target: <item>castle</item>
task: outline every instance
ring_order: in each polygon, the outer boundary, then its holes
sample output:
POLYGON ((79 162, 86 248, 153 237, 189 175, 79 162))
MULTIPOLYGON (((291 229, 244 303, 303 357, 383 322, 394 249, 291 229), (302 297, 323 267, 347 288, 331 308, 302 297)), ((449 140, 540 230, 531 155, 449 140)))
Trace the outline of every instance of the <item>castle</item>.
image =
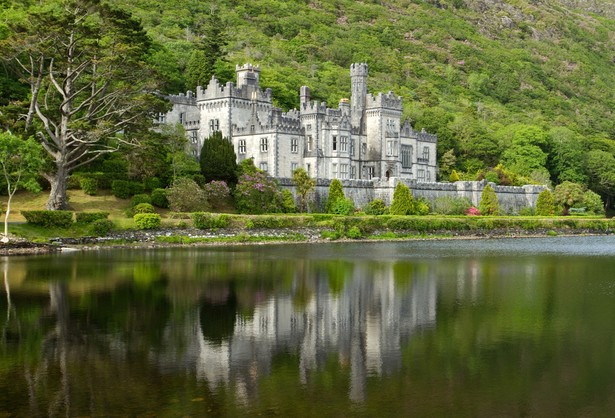
POLYGON ((295 169, 303 167, 311 177, 318 179, 332 179, 365 180, 397 178, 422 182, 436 181, 436 135, 415 131, 407 120, 402 122, 402 99, 391 92, 372 95, 367 92, 368 66, 363 63, 354 63, 350 68, 352 94, 350 100, 342 98, 337 109, 328 108, 326 103, 312 100, 309 87, 300 87, 300 107, 286 112, 273 106, 271 89, 262 90, 260 86, 260 67, 249 64, 236 66, 237 84, 230 82, 223 86, 214 76, 206 87, 196 87, 198 92, 168 96, 173 105, 172 110, 159 116, 159 123, 182 124, 190 140, 193 154, 197 157, 204 142, 213 132, 218 131, 231 140, 239 162, 252 157, 255 165, 275 178, 290 178, 295 169))

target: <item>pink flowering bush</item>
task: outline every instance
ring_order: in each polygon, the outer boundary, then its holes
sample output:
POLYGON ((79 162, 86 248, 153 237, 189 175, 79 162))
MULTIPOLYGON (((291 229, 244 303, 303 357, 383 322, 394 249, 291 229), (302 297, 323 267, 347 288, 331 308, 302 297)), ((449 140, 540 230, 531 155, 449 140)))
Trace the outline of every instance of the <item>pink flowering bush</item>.
POLYGON ((235 190, 235 200, 238 211, 242 213, 256 214, 282 212, 282 194, 278 188, 277 183, 272 179, 267 177, 265 173, 260 172, 254 173, 246 173, 241 176, 235 190))
POLYGON ((215 208, 223 207, 230 197, 230 190, 226 183, 227 182, 214 180, 202 186, 207 196, 208 202, 215 208))
POLYGON ((479 216, 481 215, 480 210, 473 206, 466 210, 466 215, 471 216, 479 216))

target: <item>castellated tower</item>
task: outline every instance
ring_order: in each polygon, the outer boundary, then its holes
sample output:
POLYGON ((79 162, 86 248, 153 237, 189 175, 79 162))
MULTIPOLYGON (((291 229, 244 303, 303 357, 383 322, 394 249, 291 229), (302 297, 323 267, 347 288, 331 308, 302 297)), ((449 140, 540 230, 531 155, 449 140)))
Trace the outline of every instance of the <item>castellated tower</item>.
POLYGON ((363 132, 363 115, 364 115, 367 90, 368 64, 364 63, 353 63, 350 68, 351 82, 351 122, 353 127, 359 127, 360 131, 363 132))
POLYGON ((254 86, 258 87, 260 79, 260 65, 253 66, 252 64, 245 64, 242 66, 236 65, 237 88, 240 88, 244 86, 254 86))

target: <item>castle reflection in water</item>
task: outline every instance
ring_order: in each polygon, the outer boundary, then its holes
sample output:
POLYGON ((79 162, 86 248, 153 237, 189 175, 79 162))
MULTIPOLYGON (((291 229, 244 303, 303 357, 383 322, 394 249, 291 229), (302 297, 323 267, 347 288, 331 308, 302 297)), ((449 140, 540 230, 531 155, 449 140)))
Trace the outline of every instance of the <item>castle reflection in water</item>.
MULTIPOLYGON (((198 380, 205 382, 213 391, 222 386, 233 386, 239 402, 257 396, 258 380, 271 372, 273 359, 277 355, 288 353, 299 357, 299 378, 304 384, 309 382, 312 373, 321 369, 332 357, 337 359, 340 365, 349 369, 349 396, 352 401, 361 402, 365 397, 365 383, 369 376, 383 376, 400 370, 402 363, 402 347, 419 329, 435 327, 436 317, 437 285, 435 278, 424 277, 399 284, 390 263, 375 271, 362 271, 357 265, 350 276, 345 279, 341 290, 333 293, 325 276, 314 280, 313 292, 304 305, 298 306, 292 296, 298 289, 276 294, 257 304, 251 316, 233 314, 230 334, 222 338, 206 337, 208 327, 218 321, 227 321, 215 307, 201 307, 199 312, 192 312, 185 324, 184 337, 188 346, 185 350, 160 353, 156 358, 163 370, 177 372, 179 368, 196 374, 198 380)), ((177 331, 169 329, 165 338, 173 338, 177 331)), ((175 344, 163 344, 165 348, 175 344)), ((301 282, 296 277, 294 283, 301 282)))

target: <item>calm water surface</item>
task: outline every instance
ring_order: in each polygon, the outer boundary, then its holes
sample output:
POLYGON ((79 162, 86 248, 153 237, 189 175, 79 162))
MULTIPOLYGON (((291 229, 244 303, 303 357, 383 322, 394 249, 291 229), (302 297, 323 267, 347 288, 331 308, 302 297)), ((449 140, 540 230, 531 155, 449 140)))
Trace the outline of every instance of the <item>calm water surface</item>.
POLYGON ((121 250, 1 259, 4 287, 0 300, 0 417, 77 416, 183 417, 188 416, 290 416, 543 417, 614 416, 615 394, 615 237, 597 237, 319 244, 142 250, 121 250))

